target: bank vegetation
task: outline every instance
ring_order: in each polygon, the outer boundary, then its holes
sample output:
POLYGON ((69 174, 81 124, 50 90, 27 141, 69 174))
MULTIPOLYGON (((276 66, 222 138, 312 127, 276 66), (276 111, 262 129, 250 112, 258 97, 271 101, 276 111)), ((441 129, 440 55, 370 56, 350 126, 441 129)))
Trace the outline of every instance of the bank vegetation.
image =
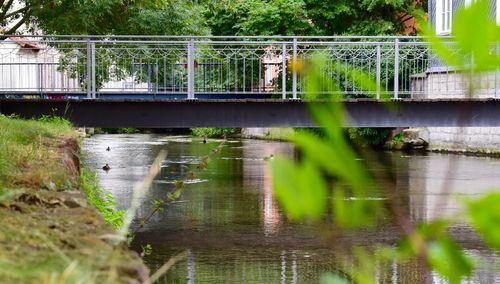
POLYGON ((148 278, 148 272, 137 255, 129 251, 125 242, 117 243, 112 237, 115 233, 114 227, 120 226, 120 212, 112 209, 113 203, 112 199, 106 199, 106 194, 98 188, 95 176, 88 172, 82 172, 80 164, 79 143, 77 134, 68 122, 62 119, 50 117, 44 117, 38 120, 24 120, 0 115, 0 219, 2 223, 0 230, 0 276, 3 283, 70 283, 74 282, 89 283, 146 282, 148 278), (112 225, 105 223, 103 214, 112 225), (101 210, 102 216, 96 209, 101 210))

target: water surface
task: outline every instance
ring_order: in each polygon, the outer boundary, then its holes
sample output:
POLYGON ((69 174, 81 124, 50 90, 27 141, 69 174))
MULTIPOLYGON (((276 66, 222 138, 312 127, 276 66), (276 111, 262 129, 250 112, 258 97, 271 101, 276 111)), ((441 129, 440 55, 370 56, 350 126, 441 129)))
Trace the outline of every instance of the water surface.
MULTIPOLYGON (((227 141, 221 152, 210 161, 207 169, 186 181, 186 189, 179 201, 166 207, 164 211, 157 214, 135 236, 133 247, 140 250, 141 245, 150 244, 154 252, 144 259, 153 271, 174 255, 187 250, 189 258, 178 263, 161 279, 160 283, 316 283, 325 271, 342 271, 341 262, 345 254, 339 248, 348 247, 353 243, 363 246, 378 242, 393 246, 400 232, 390 219, 371 230, 363 230, 354 234, 339 236, 333 233, 328 223, 290 222, 273 197, 270 174, 265 157, 280 155, 296 158, 294 147, 288 143, 251 140, 227 141)), ((385 163, 370 166, 373 172, 380 175, 393 174, 394 192, 404 197, 404 207, 413 220, 427 221, 443 215, 458 220, 452 229, 453 236, 465 247, 467 253, 479 258, 480 264, 473 277, 466 282, 475 283, 500 283, 500 274, 489 267, 497 263, 497 256, 485 249, 461 216, 461 200, 465 197, 474 197, 500 186, 500 160, 496 159, 437 154, 421 155, 407 155, 397 152, 380 154, 385 163)), ((111 191, 124 209, 130 205, 134 183, 142 179, 158 153, 163 149, 168 150, 168 159, 162 163, 161 174, 157 177, 150 191, 151 196, 144 200, 139 213, 143 217, 150 211, 149 199, 164 197, 176 180, 184 179, 189 167, 195 168, 202 158, 222 142, 212 139, 206 144, 197 138, 139 134, 141 135, 97 135, 84 141, 85 161, 87 167, 97 171, 102 187, 111 191), (108 173, 99 169, 107 162, 112 168, 108 173)), ((422 268, 415 264, 401 265, 394 264, 378 266, 377 279, 379 283, 416 283, 421 281, 422 268)), ((434 275, 436 284, 441 281, 434 275)))

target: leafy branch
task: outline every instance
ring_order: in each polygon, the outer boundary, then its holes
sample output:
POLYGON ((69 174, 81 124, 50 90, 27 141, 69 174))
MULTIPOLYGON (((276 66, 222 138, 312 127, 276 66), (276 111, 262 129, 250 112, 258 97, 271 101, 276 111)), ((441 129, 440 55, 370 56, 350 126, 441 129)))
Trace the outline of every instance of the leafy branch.
MULTIPOLYGON (((431 270, 436 272, 451 283, 458 283, 473 272, 474 263, 447 231, 451 223, 443 218, 417 224, 403 205, 403 196, 397 192, 393 177, 389 173, 385 176, 374 175, 366 169, 374 167, 373 160, 377 156, 369 151, 355 151, 349 144, 343 134, 342 125, 349 118, 338 95, 329 95, 327 104, 310 104, 310 114, 317 124, 324 127, 325 135, 321 138, 309 133, 296 133, 292 140, 303 154, 299 163, 280 157, 271 162, 276 196, 291 219, 298 220, 304 219, 321 220, 330 209, 334 220, 334 231, 338 234, 376 225, 389 213, 403 233, 395 247, 379 246, 372 251, 354 247, 354 255, 344 271, 345 275, 327 274, 323 279, 323 283, 372 283, 375 278, 374 263, 396 261, 400 262, 417 261, 424 269, 420 279, 425 283, 431 281, 431 270), (372 157, 360 162, 357 155, 372 157)), ((440 55, 442 60, 470 78, 468 97, 472 97, 475 88, 474 79, 496 70, 500 64, 498 49, 500 42, 500 29, 488 15, 488 0, 475 1, 469 8, 462 8, 455 17, 454 38, 444 40, 431 34, 429 38, 435 54, 440 55)), ((478 199, 466 202, 467 213, 472 225, 493 251, 499 251, 500 227, 500 194, 492 193, 478 199)), ((341 89, 334 80, 321 72, 327 64, 340 65, 328 61, 325 55, 319 54, 310 61, 304 71, 307 95, 313 99, 325 99, 324 94, 330 92, 336 94, 341 89), (338 86, 334 91, 328 86, 338 86)), ((338 68, 353 76, 362 89, 371 90, 377 87, 370 76, 361 71, 338 68)), ((448 192, 450 186, 445 184, 444 195, 448 192)), ((465 112, 461 121, 470 118, 465 112)), ((453 173, 454 165, 450 165, 449 173, 453 173)))
POLYGON ((150 202, 151 206, 151 210, 148 215, 139 219, 139 226, 134 230, 132 234, 135 234, 147 224, 155 214, 164 211, 164 207, 174 202, 178 201, 186 187, 186 180, 188 180, 196 178, 196 175, 200 173, 208 167, 210 160, 220 152, 225 145, 225 141, 222 141, 218 146, 210 151, 210 153, 202 157, 200 162, 196 165, 195 170, 185 166, 188 170, 185 174, 183 179, 178 180, 174 181, 174 186, 173 190, 167 193, 165 197, 160 199, 151 197, 150 202))

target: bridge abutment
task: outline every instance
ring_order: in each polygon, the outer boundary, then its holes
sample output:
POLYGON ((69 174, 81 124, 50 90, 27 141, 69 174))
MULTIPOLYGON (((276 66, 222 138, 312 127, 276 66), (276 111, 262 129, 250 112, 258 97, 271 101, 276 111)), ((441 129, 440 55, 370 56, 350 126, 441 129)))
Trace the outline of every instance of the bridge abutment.
MULTIPOLYGON (((429 71, 412 78, 412 86, 415 90, 415 94, 414 98, 435 100, 440 99, 494 99, 499 98, 498 89, 500 82, 500 74, 497 72, 489 72, 473 75, 468 73, 446 68, 435 71, 429 71)), ((479 153, 500 153, 500 127, 495 127, 427 127, 419 129, 422 134, 429 138, 429 150, 436 151, 468 152, 479 153)))

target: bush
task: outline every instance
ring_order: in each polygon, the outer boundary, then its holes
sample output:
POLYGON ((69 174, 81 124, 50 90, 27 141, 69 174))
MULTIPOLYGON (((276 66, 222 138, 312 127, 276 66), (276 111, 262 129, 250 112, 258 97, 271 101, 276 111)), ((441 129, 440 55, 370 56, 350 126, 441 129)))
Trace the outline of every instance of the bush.
POLYGON ((324 137, 325 133, 324 128, 294 128, 294 131, 297 133, 308 133, 316 135, 319 137, 324 137))
POLYGON ((192 130, 191 128, 192 134, 192 135, 200 137, 217 138, 221 138, 225 136, 232 136, 238 134, 240 131, 240 129, 234 128, 193 128, 192 130))
POLYGON ((96 133, 100 133, 115 134, 132 134, 139 133, 140 131, 139 129, 133 128, 99 128, 95 130, 96 133))
POLYGON ((391 132, 391 128, 348 128, 348 132, 350 140, 355 143, 362 146, 381 147, 389 139, 391 132))
POLYGON ((395 142, 399 143, 403 143, 404 141, 403 133, 399 133, 393 137, 392 141, 395 142))

